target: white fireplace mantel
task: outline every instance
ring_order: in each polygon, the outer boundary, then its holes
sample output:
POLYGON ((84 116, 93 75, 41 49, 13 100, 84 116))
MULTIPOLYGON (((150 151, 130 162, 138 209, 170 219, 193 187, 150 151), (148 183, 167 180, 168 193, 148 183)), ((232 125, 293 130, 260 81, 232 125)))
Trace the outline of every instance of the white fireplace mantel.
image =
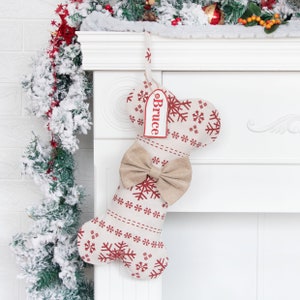
MULTIPOLYGON (((192 155, 193 177, 191 189, 169 210, 175 212, 210 212, 291 213, 300 212, 300 191, 299 184, 300 162, 300 38, 278 39, 273 38, 257 39, 171 39, 152 36, 152 64, 155 78, 180 98, 188 97, 193 98, 202 97, 213 102, 219 110, 222 118, 222 133, 219 139, 211 146, 192 155)), ((94 72, 94 131, 95 215, 102 215, 118 184, 118 168, 122 155, 136 135, 130 126, 125 108, 125 99, 130 90, 143 80, 144 60, 144 34, 136 33, 104 32, 80 32, 78 34, 83 54, 83 68, 94 72)), ((96 292, 95 299, 161 300, 161 280, 139 283, 126 277, 118 267, 112 265, 106 267, 96 268, 96 292), (116 284, 122 287, 121 291, 115 288, 116 284)))
MULTIPOLYGON (((300 38, 281 39, 283 38, 247 39, 182 39, 165 38, 154 36, 152 38, 152 48, 155 55, 153 62, 153 70, 168 71, 216 71, 252 70, 259 71, 268 70, 277 71, 281 70, 292 71, 296 71, 300 69, 300 38)), ((144 34, 140 33, 108 32, 85 32, 79 31, 78 34, 83 54, 83 68, 86 70, 143 70, 144 66, 143 54, 144 48, 144 34)))

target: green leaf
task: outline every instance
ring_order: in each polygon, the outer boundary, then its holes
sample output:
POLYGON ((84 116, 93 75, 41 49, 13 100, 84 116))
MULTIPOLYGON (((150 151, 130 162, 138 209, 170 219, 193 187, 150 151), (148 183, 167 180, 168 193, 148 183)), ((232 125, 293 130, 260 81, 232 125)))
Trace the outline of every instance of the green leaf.
POLYGON ((265 33, 269 34, 272 33, 278 29, 279 25, 277 24, 274 25, 270 28, 272 29, 265 29, 267 28, 264 29, 265 33))
POLYGON ((254 15, 259 16, 261 15, 261 11, 260 7, 256 4, 252 2, 250 2, 248 8, 249 6, 249 10, 252 12, 252 16, 254 13, 254 15))
POLYGON ((265 21, 267 20, 271 20, 273 18, 273 14, 267 13, 265 13, 261 15, 261 19, 265 21))
POLYGON ((257 22, 255 21, 251 21, 253 22, 250 22, 246 24, 245 23, 245 27, 247 27, 256 26, 257 24, 257 22))
POLYGON ((253 15, 252 11, 248 8, 247 8, 241 17, 243 19, 247 19, 247 18, 252 16, 253 15))

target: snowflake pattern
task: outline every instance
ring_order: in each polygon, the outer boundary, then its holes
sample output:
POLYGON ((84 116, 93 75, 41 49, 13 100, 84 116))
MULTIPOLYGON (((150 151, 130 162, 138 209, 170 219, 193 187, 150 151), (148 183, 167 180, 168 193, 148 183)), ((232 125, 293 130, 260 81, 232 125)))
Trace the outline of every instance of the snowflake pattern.
POLYGON ((154 164, 158 165, 160 162, 160 158, 158 156, 154 156, 152 159, 152 164, 154 164))
MULTIPOLYGON (((134 204, 132 201, 127 201, 125 202, 123 198, 119 197, 115 194, 113 198, 113 201, 119 205, 122 206, 124 205, 128 210, 133 209, 135 212, 143 214, 148 216, 153 217, 157 219, 159 218, 163 221, 165 217, 165 213, 164 213, 157 211, 152 212, 151 208, 147 206, 143 206, 142 204, 138 203, 134 204)), ((99 226, 103 228, 104 226, 105 228, 105 223, 102 219, 100 222, 99 220, 99 226)), ((164 203, 162 206, 162 207, 165 211, 167 209, 167 205, 164 203)))
POLYGON ((197 110, 193 113, 192 117, 193 115, 193 121, 195 121, 199 124, 200 124, 204 121, 205 117, 204 119, 204 113, 197 110))
POLYGON ((212 139, 216 139, 216 136, 219 134, 220 130, 221 123, 220 122, 219 114, 217 110, 213 110, 211 114, 210 115, 209 121, 207 125, 205 130, 208 135, 212 136, 212 139))
POLYGON ((182 102, 177 99, 174 95, 169 94, 168 97, 168 121, 169 123, 178 122, 186 122, 188 117, 188 110, 189 110, 191 106, 191 102, 190 100, 182 101, 182 102))
POLYGON ((138 95, 138 101, 141 101, 142 103, 146 103, 149 97, 149 93, 142 90, 138 93, 137 97, 138 95))
POLYGON ((89 239, 84 245, 85 247, 85 251, 89 251, 91 254, 96 250, 95 245, 95 243, 91 243, 91 242, 89 239))
POLYGON ((160 198, 160 194, 156 186, 156 180, 151 177, 147 175, 146 179, 142 182, 134 186, 134 188, 133 188, 135 192, 133 192, 134 197, 138 200, 144 200, 148 198, 146 197, 150 197, 152 199, 156 199, 160 198))
POLYGON ((155 263, 154 268, 151 272, 149 276, 151 279, 155 279, 156 278, 160 275, 161 275, 165 268, 167 267, 168 263, 168 258, 159 258, 161 259, 157 259, 155 263))
POLYGON ((152 56, 150 48, 147 48, 145 58, 148 63, 151 63, 151 56, 152 56))
POLYGON ((140 262, 136 264, 136 270, 138 271, 145 272, 148 268, 148 264, 146 263, 140 262))
MULTIPOLYGON (((86 251, 83 255, 85 261, 96 259, 101 262, 110 262, 119 259, 126 267, 130 268, 130 274, 137 278, 156 278, 162 274, 168 264, 168 257, 166 257, 164 244, 157 235, 152 235, 148 232, 161 234, 161 227, 166 215, 167 203, 163 201, 157 187, 157 179, 148 176, 142 181, 123 192, 124 186, 119 187, 113 198, 114 203, 112 207, 107 213, 110 218, 105 221, 96 218, 92 221, 95 226, 95 231, 88 230, 89 238, 84 240, 80 237, 87 233, 79 231, 78 238, 82 248, 86 251), (103 234, 96 235, 96 229, 103 228, 103 234), (115 223, 111 218, 117 219, 115 223), (107 240, 101 239, 108 236, 107 240)), ((215 139, 220 130, 220 120, 217 110, 211 110, 208 103, 202 100, 189 101, 191 100, 180 101, 168 91, 164 91, 168 101, 168 123, 178 123, 167 125, 167 136, 169 144, 144 138, 140 132, 138 139, 156 148, 152 153, 152 165, 161 166, 167 165, 169 156, 160 154, 160 150, 180 156, 187 155, 192 147, 198 147, 202 145, 199 139, 201 134, 209 136, 211 140, 215 139)), ((142 87, 131 92, 127 98, 132 113, 129 117, 132 123, 139 126, 144 126, 144 107, 150 93, 151 82, 144 81, 142 87)), ((151 59, 151 52, 147 58, 151 59)))
POLYGON ((124 264, 126 267, 130 267, 131 263, 134 259, 136 255, 136 253, 131 249, 128 246, 124 241, 120 241, 122 242, 114 243, 109 243, 107 242, 102 244, 101 251, 97 259, 101 262, 110 262, 116 260, 121 260, 124 264))

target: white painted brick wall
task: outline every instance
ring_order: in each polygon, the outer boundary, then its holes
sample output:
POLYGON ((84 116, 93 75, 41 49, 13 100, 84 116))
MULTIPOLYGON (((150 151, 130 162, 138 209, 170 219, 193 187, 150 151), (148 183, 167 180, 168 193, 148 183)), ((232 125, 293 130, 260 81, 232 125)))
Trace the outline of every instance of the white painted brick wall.
MULTIPOLYGON (((31 222, 25 212, 25 208, 39 202, 42 197, 38 187, 29 179, 21 176, 20 161, 24 149, 32 137, 31 133, 33 129, 37 134, 42 135, 46 134, 42 126, 42 122, 28 115, 25 110, 26 100, 22 92, 20 81, 25 74, 30 73, 30 63, 35 54, 47 46, 51 29, 50 22, 55 16, 54 11, 60 0, 11 0, 9 1, 0 1, 0 254, 0 299, 11 300, 22 300, 26 299, 24 282, 16 278, 19 271, 13 254, 8 246, 13 235, 19 232, 25 232, 29 230, 31 222)), ((91 218, 93 209, 92 198, 93 193, 92 132, 87 136, 80 137, 80 149, 76 155, 78 168, 76 174, 78 181, 86 187, 87 198, 83 208, 83 219, 91 218)))

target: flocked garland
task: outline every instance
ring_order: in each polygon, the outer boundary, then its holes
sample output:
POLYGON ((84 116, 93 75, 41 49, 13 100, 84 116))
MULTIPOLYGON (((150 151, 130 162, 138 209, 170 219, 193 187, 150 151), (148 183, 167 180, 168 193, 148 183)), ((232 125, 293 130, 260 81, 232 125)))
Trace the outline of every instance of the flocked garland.
MULTIPOLYGON (((54 28, 47 48, 34 61, 32 74, 24 79, 23 86, 28 98, 28 109, 35 116, 44 120, 46 129, 49 133, 49 142, 43 142, 36 135, 28 146, 23 157, 24 173, 29 174, 43 190, 44 197, 40 204, 28 209, 28 214, 35 221, 30 232, 17 234, 13 239, 11 245, 26 280, 30 299, 53 299, 58 300, 93 299, 93 286, 84 277, 84 265, 77 253, 76 239, 80 214, 80 205, 84 197, 83 188, 75 183, 74 172, 75 168, 73 154, 78 148, 78 134, 87 132, 91 126, 91 116, 86 102, 91 94, 91 84, 81 66, 81 52, 75 31, 79 29, 82 22, 88 15, 95 11, 120 20, 137 21, 154 21, 172 26, 179 25, 207 25, 207 16, 201 8, 214 2, 208 0, 188 1, 178 0, 124 0, 120 1, 70 0, 57 7, 56 12, 60 21, 51 21, 54 28)), ((260 1, 234 0, 214 0, 225 15, 225 23, 238 23, 249 7, 249 3, 259 6, 260 1)), ((279 0, 270 8, 264 8, 263 13, 278 13, 282 19, 296 18, 300 9, 299 0, 279 0)))

